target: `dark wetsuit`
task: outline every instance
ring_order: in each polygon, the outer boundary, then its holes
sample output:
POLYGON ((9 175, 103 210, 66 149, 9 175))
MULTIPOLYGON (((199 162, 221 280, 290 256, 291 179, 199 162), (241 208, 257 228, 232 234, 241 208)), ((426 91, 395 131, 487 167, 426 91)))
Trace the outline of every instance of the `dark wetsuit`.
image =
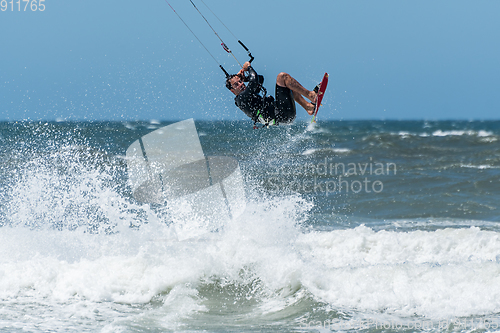
POLYGON ((261 97, 260 93, 264 79, 264 77, 257 74, 253 68, 249 66, 248 70, 249 74, 248 79, 248 84, 245 90, 235 97, 235 104, 249 117, 255 122, 261 122, 267 124, 287 124, 292 123, 296 116, 295 104, 292 92, 290 89, 276 85, 276 93, 275 91, 276 100, 271 96, 261 97))

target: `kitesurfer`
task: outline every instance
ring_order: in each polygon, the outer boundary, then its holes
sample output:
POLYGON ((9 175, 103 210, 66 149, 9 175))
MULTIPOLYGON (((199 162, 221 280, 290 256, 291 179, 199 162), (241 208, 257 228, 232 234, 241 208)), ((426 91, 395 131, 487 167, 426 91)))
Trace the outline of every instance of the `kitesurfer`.
POLYGON ((237 74, 229 75, 226 79, 226 87, 236 95, 235 100, 235 104, 248 116, 256 123, 260 122, 266 125, 289 124, 293 122, 296 116, 295 101, 299 103, 307 112, 310 116, 314 113, 317 90, 310 91, 306 89, 296 80, 288 74, 283 72, 278 75, 276 80, 275 97, 269 96, 261 96, 260 92, 263 88, 264 77, 257 74, 251 66, 250 62, 245 62, 242 68, 237 74), (248 76, 244 77, 244 72, 248 72, 248 76), (311 101, 311 102, 306 101, 305 97, 311 101), (249 82, 246 86, 244 82, 249 82))

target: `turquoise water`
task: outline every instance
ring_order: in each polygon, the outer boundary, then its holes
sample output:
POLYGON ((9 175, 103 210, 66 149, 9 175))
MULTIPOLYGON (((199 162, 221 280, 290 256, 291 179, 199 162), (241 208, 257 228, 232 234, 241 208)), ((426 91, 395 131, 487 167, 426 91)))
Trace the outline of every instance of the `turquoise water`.
POLYGON ((247 200, 245 213, 216 232, 188 234, 195 221, 172 221, 166 206, 145 204, 134 200, 129 185, 124 151, 139 137, 172 122, 0 122, 0 260, 0 327, 6 331, 97 331, 108 332, 183 331, 234 332, 247 331, 470 331, 476 329, 494 330, 500 323, 500 140, 500 122, 430 121, 360 121, 320 122, 315 125, 298 122, 292 126, 253 130, 249 122, 195 122, 205 155, 235 157, 244 176, 247 200))

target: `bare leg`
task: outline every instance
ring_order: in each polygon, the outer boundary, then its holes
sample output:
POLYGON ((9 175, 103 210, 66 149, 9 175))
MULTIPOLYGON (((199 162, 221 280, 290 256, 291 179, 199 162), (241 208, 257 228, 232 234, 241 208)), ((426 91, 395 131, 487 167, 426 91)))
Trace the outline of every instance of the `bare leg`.
POLYGON ((281 72, 277 77, 276 84, 282 87, 285 87, 293 91, 294 100, 298 103, 311 115, 313 114, 315 108, 313 104, 306 101, 304 97, 308 98, 311 102, 315 102, 317 95, 314 91, 310 91, 306 89, 296 80, 287 73, 281 72))
POLYGON ((294 100, 306 110, 309 115, 312 115, 314 111, 314 106, 313 104, 308 102, 304 99, 302 95, 299 94, 292 91, 293 97, 294 95, 294 100))

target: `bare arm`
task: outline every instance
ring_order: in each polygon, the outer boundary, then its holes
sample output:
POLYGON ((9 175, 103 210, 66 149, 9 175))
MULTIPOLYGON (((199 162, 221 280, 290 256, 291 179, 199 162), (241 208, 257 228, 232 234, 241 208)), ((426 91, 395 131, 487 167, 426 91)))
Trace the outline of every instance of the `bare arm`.
POLYGON ((243 64, 243 68, 241 68, 245 71, 247 71, 250 66, 251 66, 250 62, 246 61, 248 62, 246 62, 243 64))
POLYGON ((241 77, 243 77, 244 72, 247 71, 249 70, 247 69, 251 66, 250 61, 249 63, 248 61, 244 63, 242 69, 241 68, 237 75, 241 77))

